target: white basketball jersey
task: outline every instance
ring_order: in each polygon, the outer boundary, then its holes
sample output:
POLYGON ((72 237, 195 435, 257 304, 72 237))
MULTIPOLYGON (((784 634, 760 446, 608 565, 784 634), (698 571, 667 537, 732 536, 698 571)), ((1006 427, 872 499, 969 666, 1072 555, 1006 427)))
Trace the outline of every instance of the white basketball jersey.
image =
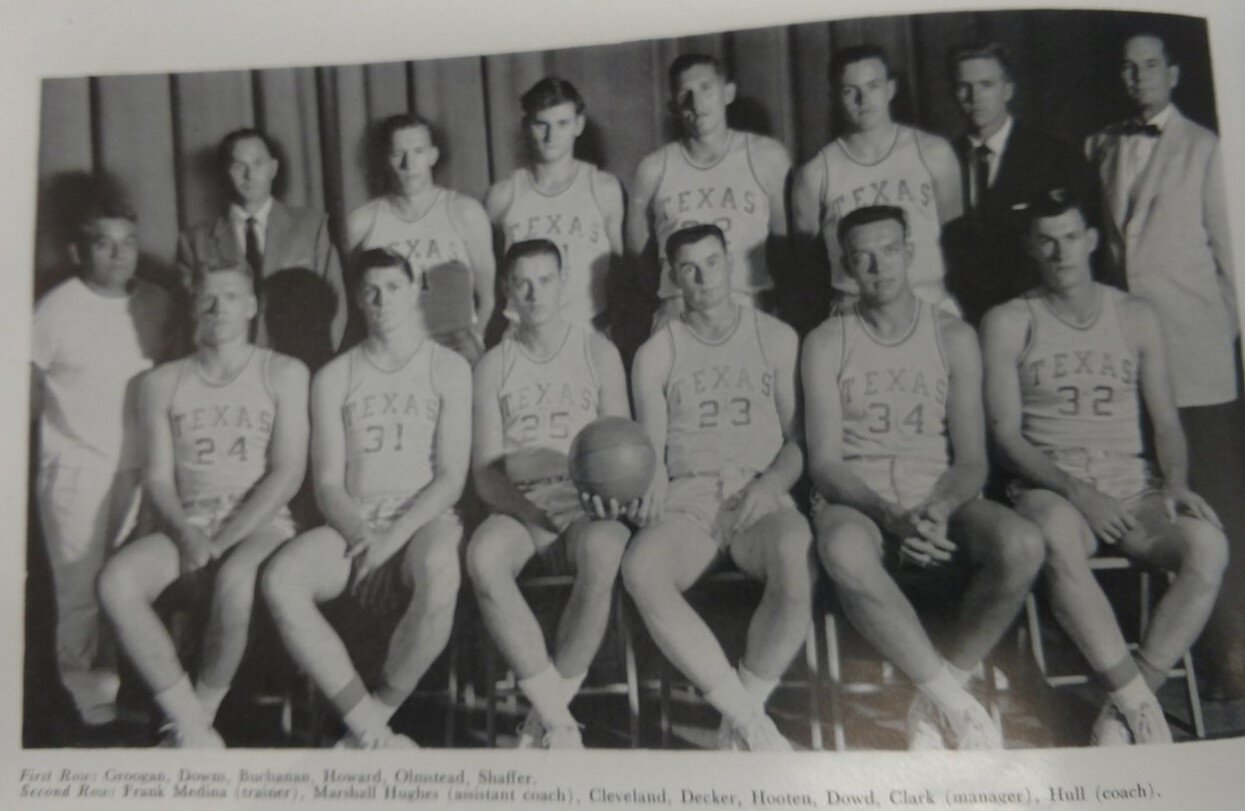
POLYGON ((182 502, 220 495, 243 496, 263 477, 268 465, 268 447, 274 426, 276 403, 270 380, 270 367, 275 353, 267 349, 255 347, 246 363, 230 381, 212 382, 204 376, 196 355, 178 361, 177 377, 168 413, 172 433, 176 486, 182 502))
POLYGON ((349 385, 342 409, 346 443, 346 487, 351 496, 362 501, 416 494, 432 480, 435 467, 435 440, 441 403, 434 376, 435 353, 445 351, 432 341, 426 339, 405 363, 392 370, 382 369, 370 356, 362 343, 349 351, 349 385))
POLYGON ((773 375, 760 335, 760 321, 773 318, 750 307, 737 306, 737 323, 729 335, 714 343, 694 334, 681 317, 669 320, 663 328, 671 345, 672 365, 665 389, 668 414, 666 460, 670 477, 718 472, 728 465, 758 473, 767 470, 785 441, 778 413, 773 375))
POLYGON ((907 217, 909 237, 915 251, 908 278, 915 294, 929 303, 938 304, 948 297, 944 284, 945 269, 940 244, 941 229, 932 174, 921 153, 916 130, 899 124, 893 145, 884 158, 868 165, 851 155, 842 139, 837 139, 823 147, 814 159, 822 164, 821 208, 822 214, 821 228, 831 265, 831 284, 839 292, 854 295, 858 293, 857 285, 847 274, 842 250, 838 240, 837 227, 843 216, 858 208, 875 205, 890 205, 902 208, 907 217))
POLYGON ((702 167, 694 165, 679 142, 671 142, 662 148, 663 164, 662 175, 650 205, 660 264, 659 298, 671 298, 679 295, 678 289, 671 280, 664 246, 668 237, 681 228, 696 224, 715 223, 725 234, 728 250, 734 262, 732 290, 750 293, 773 288, 773 281, 767 267, 766 248, 770 225, 769 199, 753 168, 751 154, 752 134, 732 130, 725 154, 714 164, 702 167))
POLYGON ((1032 327, 1029 342, 1019 361, 1022 402, 1022 432, 1026 439, 1043 450, 1082 449, 1137 456, 1143 451, 1138 390, 1137 357, 1126 341, 1119 319, 1118 304, 1125 293, 1104 285, 1096 285, 1099 304, 1095 316, 1085 325, 1073 325, 1057 315, 1042 296, 1033 291, 1023 297, 1030 310, 1032 327))
POLYGON ((421 331, 439 333, 471 325, 475 319, 472 275, 466 243, 452 214, 451 205, 457 193, 447 189, 438 189, 434 203, 416 222, 408 222, 400 217, 387 196, 374 199, 353 213, 350 219, 368 224, 363 237, 354 249, 388 248, 405 257, 410 264, 419 293, 416 308, 421 331))
POLYGON ((590 349, 590 332, 580 327, 569 324, 565 338, 556 352, 547 359, 536 359, 511 333, 502 340, 502 378, 498 393, 502 423, 507 472, 517 484, 567 475, 567 456, 571 442, 581 429, 599 416, 599 382, 590 349))
POLYGON ((531 171, 524 166, 512 174, 514 192, 512 200, 501 219, 506 251, 517 242, 541 238, 553 241, 559 248, 566 277, 562 301, 563 316, 572 323, 590 325, 594 317, 607 310, 607 283, 611 257, 611 250, 605 218, 596 197, 595 181, 599 170, 587 163, 576 161, 575 176, 568 187, 556 195, 548 195, 536 186, 531 171))
POLYGON ((889 342, 874 334, 859 314, 858 305, 830 319, 842 330, 842 359, 837 382, 842 410, 844 460, 849 462, 879 457, 901 457, 907 462, 920 462, 925 469, 949 465, 949 448, 946 419, 946 404, 949 378, 938 328, 938 315, 930 304, 918 300, 916 318, 907 334, 889 342))

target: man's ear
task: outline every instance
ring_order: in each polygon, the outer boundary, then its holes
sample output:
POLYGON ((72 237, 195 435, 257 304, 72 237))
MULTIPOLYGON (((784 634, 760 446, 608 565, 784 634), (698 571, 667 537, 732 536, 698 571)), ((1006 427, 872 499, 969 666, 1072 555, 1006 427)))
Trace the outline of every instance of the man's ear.
POLYGON ((1100 234, 1097 228, 1093 227, 1088 227, 1086 233, 1086 238, 1089 245, 1089 252, 1092 253, 1097 250, 1100 244, 1100 234))
POLYGON ((79 245, 77 241, 71 241, 67 247, 67 252, 71 262, 76 267, 81 267, 83 264, 83 257, 79 245))
POLYGON ((727 105, 731 104, 735 100, 737 93, 737 87, 735 83, 730 81, 724 82, 724 98, 727 105))

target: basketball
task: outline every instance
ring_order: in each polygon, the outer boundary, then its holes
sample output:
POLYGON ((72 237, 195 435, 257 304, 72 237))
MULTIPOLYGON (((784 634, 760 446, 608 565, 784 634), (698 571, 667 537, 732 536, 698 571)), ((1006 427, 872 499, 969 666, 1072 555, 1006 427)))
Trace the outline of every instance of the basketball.
POLYGON ((614 498, 621 506, 643 496, 650 485, 656 466, 656 454, 645 432, 637 423, 625 417, 611 416, 597 419, 584 427, 574 439, 570 448, 568 461, 570 476, 580 491, 599 496, 605 503, 614 498))

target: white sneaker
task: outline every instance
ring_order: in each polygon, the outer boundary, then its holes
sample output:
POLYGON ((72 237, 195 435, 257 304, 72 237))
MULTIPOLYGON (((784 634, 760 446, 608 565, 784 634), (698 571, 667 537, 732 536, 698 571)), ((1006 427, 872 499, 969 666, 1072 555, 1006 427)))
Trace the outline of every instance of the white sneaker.
POLYGON ((564 750, 580 750, 584 749, 579 725, 573 723, 553 726, 545 726, 545 730, 540 747, 553 750, 559 749, 564 750))
POLYGON ((923 694, 918 692, 911 703, 907 715, 906 726, 908 749, 914 751, 937 750, 946 750, 946 745, 940 726, 940 713, 933 703, 923 694))
POLYGON ((183 729, 172 722, 162 727, 162 736, 158 746, 165 748, 194 749, 226 749, 225 745, 220 735, 211 726, 183 729))
POLYGON ((747 751, 767 751, 784 752, 793 751, 792 745, 779 731, 771 718, 763 712, 757 712, 751 719, 743 724, 734 727, 734 734, 747 751))
POLYGON ((950 718, 943 714, 955 743, 955 748, 961 750, 1000 750, 1004 748, 1001 733, 988 712, 982 705, 974 700, 950 718))
POLYGON ((721 721, 717 734, 717 749, 723 751, 739 751, 743 749, 743 743, 734 726, 730 723, 728 719, 724 716, 721 721))
POLYGON ((1126 746, 1131 745, 1134 741, 1127 722, 1113 700, 1108 699, 1104 704, 1093 724, 1090 735, 1090 745, 1098 747, 1126 746))
POLYGON ((546 734, 546 728, 536 710, 532 708, 516 728, 517 737, 515 748, 522 749, 540 748, 543 744, 543 740, 546 734))
POLYGON ((394 732, 387 728, 381 732, 359 735, 349 731, 334 745, 334 749, 418 749, 419 747, 411 738, 394 732))
POLYGON ((1139 706, 1133 714, 1124 713, 1125 719, 1131 732, 1135 743, 1142 744, 1172 743, 1172 736, 1162 708, 1156 697, 1151 696, 1139 706))

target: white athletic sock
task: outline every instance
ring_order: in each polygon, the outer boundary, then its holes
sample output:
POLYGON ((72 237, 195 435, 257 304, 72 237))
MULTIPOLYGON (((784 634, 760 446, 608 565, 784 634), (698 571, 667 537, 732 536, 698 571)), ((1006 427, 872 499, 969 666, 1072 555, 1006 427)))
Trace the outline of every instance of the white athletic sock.
POLYGON ((765 679, 754 674, 741 663, 737 669, 739 680, 752 698, 763 707, 780 681, 776 679, 765 679))
POLYGON ((388 721, 393 711, 389 706, 377 700, 369 694, 364 696, 356 705, 343 716, 343 722, 356 736, 360 738, 381 736, 388 731, 388 721))
POLYGON ((179 730, 193 730, 202 729, 210 725, 204 713, 204 708, 196 696, 188 676, 184 672, 177 682, 154 696, 155 701, 167 717, 179 730))
POLYGON ((973 672, 961 669, 949 661, 944 660, 945 667, 954 680, 962 687, 966 686, 971 678, 973 672))
POLYGON ((937 706, 943 713, 949 717, 956 715, 966 706, 975 702, 971 695, 959 684, 948 668, 944 665, 931 680, 916 684, 917 689, 937 706))
POLYGON ((567 706, 577 695, 587 675, 587 670, 575 677, 562 677, 563 685, 563 696, 567 706))
POLYGON ((228 685, 221 687, 212 686, 200 681, 194 685, 194 692, 204 711, 206 719, 209 725, 213 724, 220 705, 230 689, 228 685))
POLYGON ((1143 703, 1156 700, 1142 676, 1139 674, 1118 689, 1109 692, 1110 698, 1122 712, 1128 715, 1134 714, 1143 703))
POLYGON ((758 713, 763 713, 763 708, 751 694, 735 673, 731 671, 730 676, 705 693, 705 700, 721 713, 732 725, 741 726, 758 713))
POLYGON ((571 725, 576 723, 568 708, 568 703, 565 699, 565 684, 561 675, 550 660, 542 670, 532 676, 519 680, 518 685, 547 726, 571 725))

